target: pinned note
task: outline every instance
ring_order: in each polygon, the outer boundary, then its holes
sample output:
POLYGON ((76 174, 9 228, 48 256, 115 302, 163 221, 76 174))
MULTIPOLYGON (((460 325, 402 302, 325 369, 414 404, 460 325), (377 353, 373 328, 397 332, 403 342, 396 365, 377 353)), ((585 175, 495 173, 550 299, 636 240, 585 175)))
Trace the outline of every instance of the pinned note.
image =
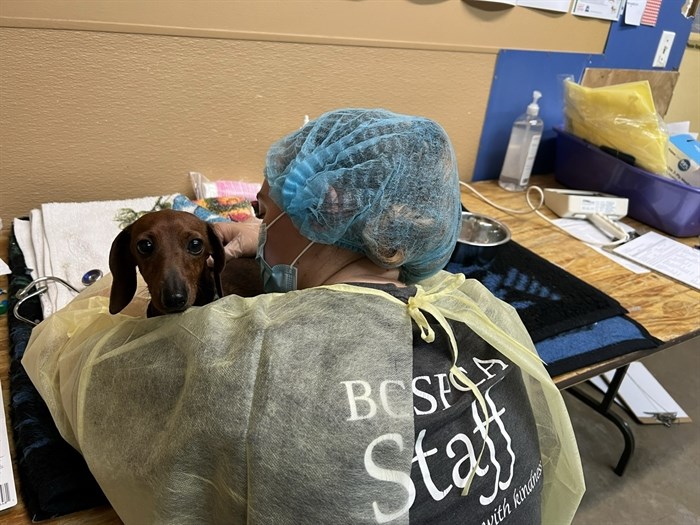
POLYGON ((572 14, 578 16, 603 19, 608 20, 617 21, 621 13, 624 4, 623 0, 574 0, 572 14))
POLYGON ((625 16, 624 20, 625 24, 629 25, 638 26, 641 24, 642 17, 648 0, 627 0, 625 11, 625 16))

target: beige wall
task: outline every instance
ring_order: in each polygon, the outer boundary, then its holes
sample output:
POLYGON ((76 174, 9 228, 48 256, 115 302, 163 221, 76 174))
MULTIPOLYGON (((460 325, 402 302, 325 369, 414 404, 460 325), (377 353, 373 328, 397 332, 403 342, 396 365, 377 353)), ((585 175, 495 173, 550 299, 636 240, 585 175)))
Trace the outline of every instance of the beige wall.
POLYGON ((690 125, 691 131, 700 132, 700 48, 696 47, 688 47, 685 51, 679 70, 680 74, 665 119, 667 122, 690 121, 690 125))
POLYGON ((266 151, 271 142, 301 125, 305 113, 312 117, 336 107, 386 107, 396 111, 429 116, 442 124, 453 140, 462 176, 469 177, 475 160, 496 54, 267 42, 77 31, 0 28, 3 70, 0 85, 0 169, 2 186, 0 208, 3 220, 26 214, 42 202, 117 198, 188 191, 187 171, 199 171, 212 179, 260 180, 266 151))

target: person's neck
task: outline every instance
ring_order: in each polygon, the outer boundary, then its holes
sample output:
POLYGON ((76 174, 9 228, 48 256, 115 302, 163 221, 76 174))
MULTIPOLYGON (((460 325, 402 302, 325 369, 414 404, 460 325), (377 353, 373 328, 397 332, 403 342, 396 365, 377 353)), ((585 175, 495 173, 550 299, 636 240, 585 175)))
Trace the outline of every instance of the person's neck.
POLYGON ((387 269, 378 266, 365 257, 361 257, 346 264, 324 280, 323 284, 360 283, 393 284, 399 287, 406 286, 399 279, 399 268, 387 269))

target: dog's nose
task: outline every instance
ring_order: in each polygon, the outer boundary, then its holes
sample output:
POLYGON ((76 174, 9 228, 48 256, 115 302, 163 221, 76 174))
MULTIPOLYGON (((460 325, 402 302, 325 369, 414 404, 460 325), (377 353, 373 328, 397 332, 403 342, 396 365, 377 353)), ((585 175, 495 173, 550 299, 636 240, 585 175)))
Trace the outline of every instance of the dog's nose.
POLYGON ((187 295, 181 292, 174 292, 169 294, 164 294, 163 303, 166 308, 175 310, 178 309, 182 309, 186 306, 187 302, 187 295))

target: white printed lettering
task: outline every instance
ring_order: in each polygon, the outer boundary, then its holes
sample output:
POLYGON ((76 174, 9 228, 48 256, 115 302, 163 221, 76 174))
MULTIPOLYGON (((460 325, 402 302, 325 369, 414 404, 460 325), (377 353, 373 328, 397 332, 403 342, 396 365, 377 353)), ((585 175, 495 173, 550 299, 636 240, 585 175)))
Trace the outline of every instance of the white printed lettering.
POLYGON ((494 469, 494 485, 493 492, 490 496, 480 495, 480 501, 482 505, 489 505, 494 501, 500 489, 508 488, 512 479, 512 475, 515 458, 510 447, 510 438, 505 430, 500 416, 505 413, 505 408, 497 410, 490 396, 490 388, 483 394, 487 404, 491 408, 492 413, 488 415, 488 406, 485 420, 481 421, 481 407, 477 407, 477 403, 473 402, 471 406, 472 410, 472 416, 476 425, 473 433, 479 432, 484 440, 485 446, 488 451, 489 457, 494 469), (489 424, 495 420, 498 427, 506 438, 510 454, 510 461, 509 476, 507 480, 501 481, 501 473, 503 469, 496 457, 496 451, 494 442, 486 432, 486 423, 488 419, 489 424))
POLYGON ((391 513, 385 513, 380 510, 377 501, 373 501, 372 505, 377 523, 385 523, 394 520, 407 512, 415 501, 416 493, 413 483, 410 477, 410 473, 381 468, 375 464, 372 458, 373 449, 381 442, 386 441, 392 441, 398 445, 399 451, 403 451, 404 446, 402 438, 400 434, 385 434, 372 441, 365 451, 364 460, 365 468, 369 475, 378 480, 391 482, 399 485, 406 489, 407 493, 407 501, 398 511, 391 513))
POLYGON ((417 415, 426 415, 434 413, 437 409, 438 405, 436 399, 430 394, 424 391, 420 390, 417 386, 417 382, 420 380, 426 381, 430 386, 431 382, 429 376, 420 376, 414 378, 412 382, 412 390, 414 395, 423 399, 427 400, 430 404, 430 409, 426 410, 421 410, 416 407, 414 401, 414 413, 417 415))
MULTIPOLYGON (((458 390, 462 392, 467 392, 471 390, 468 386, 464 385, 457 379, 451 370, 449 374, 450 383, 458 390)), ((468 375, 466 370, 462 366, 457 368, 466 376, 468 375)), ((481 385, 487 379, 482 379, 481 381, 474 383, 477 387, 481 385)))
POLYGON ((397 385, 403 390, 407 389, 406 388, 402 381, 394 380, 384 380, 380 385, 380 398, 382 406, 387 414, 390 416, 398 418, 405 417, 410 417, 410 414, 402 414, 394 411, 390 408, 387 393, 388 385, 393 384, 397 385))
POLYGON ((509 488, 513 477, 515 462, 515 455, 512 446, 512 441, 508 433, 505 428, 503 421, 500 416, 505 413, 505 408, 498 410, 489 394, 490 394, 490 389, 488 389, 485 396, 485 399, 492 413, 492 421, 495 421, 506 443, 506 449, 511 459, 508 478, 504 481, 499 480, 499 488, 503 490, 509 488))
MULTIPOLYGON (((406 501, 392 499, 383 501, 379 495, 371 504, 377 523, 385 523, 406 515, 416 500, 417 488, 421 482, 434 502, 444 500, 455 486, 461 492, 471 475, 482 479, 471 487, 471 492, 481 505, 491 507, 482 525, 498 525, 534 491, 543 474, 541 464, 531 475, 528 481, 499 502, 514 480, 516 459, 512 439, 506 427, 508 409, 504 406, 498 407, 491 396, 491 388, 500 388, 504 385, 497 381, 482 393, 485 403, 485 414, 477 400, 472 400, 469 407, 460 407, 460 413, 466 409, 465 417, 472 420, 473 428, 455 427, 452 436, 446 444, 445 428, 426 439, 428 428, 420 430, 415 439, 412 463, 417 463, 420 479, 415 486, 409 472, 397 471, 375 464, 373 455, 380 456, 375 450, 383 442, 394 443, 401 452, 408 437, 397 433, 385 434, 374 440, 365 451, 365 469, 372 478, 396 484, 405 489, 407 494, 406 501), (433 481, 431 469, 444 468, 439 460, 441 454, 451 459, 451 482, 438 477, 433 481), (440 488, 435 484, 448 485, 440 488), (392 509, 397 505, 401 507, 397 510, 392 509)), ((404 413, 402 401, 408 394, 406 384, 399 380, 383 380, 374 389, 367 380, 342 381, 346 389, 350 410, 348 421, 369 420, 382 411, 392 418, 410 417, 410 413, 404 413)), ((411 388, 413 403, 413 415, 418 416, 434 414, 439 410, 448 410, 463 393, 472 390, 450 372, 413 377, 411 388)), ((478 386, 500 375, 509 365, 499 359, 479 359, 472 356, 469 377, 478 386)), ((467 371, 459 366, 461 373, 467 375, 467 371)))
POLYGON ((426 431, 425 430, 421 430, 415 442, 415 455, 412 461, 413 463, 418 462, 422 476, 424 484, 431 496, 435 501, 439 501, 443 499, 452 488, 453 486, 451 485, 442 491, 437 488, 431 478, 430 471, 425 458, 433 455, 437 453, 437 449, 435 448, 427 451, 423 451, 422 444, 426 431))
POLYGON ((440 395, 443 405, 443 411, 451 407, 451 405, 447 402, 446 395, 452 391, 449 386, 449 382, 446 374, 435 374, 438 379, 440 395))
POLYGON ((454 444, 458 442, 463 442, 467 449, 467 454, 460 459, 453 467, 452 476, 453 481, 458 488, 464 488, 470 473, 476 466, 476 475, 483 476, 486 472, 488 468, 481 468, 477 466, 477 460, 472 442, 465 434, 460 433, 453 437, 448 443, 446 447, 446 452, 449 458, 456 458, 456 453, 454 450, 454 444), (467 460, 469 460, 469 469, 462 477, 459 472, 461 465, 467 460))
POLYGON ((496 525, 502 522, 511 512, 510 504, 504 499, 493 512, 491 516, 485 521, 482 521, 482 525, 496 525))
POLYGON ((536 470, 531 472, 527 483, 521 487, 515 487, 513 494, 513 500, 516 508, 524 502, 525 500, 531 493, 537 485, 542 475, 542 463, 540 462, 536 470))
POLYGON ((375 402, 370 398, 371 388, 368 382, 364 381, 344 381, 342 382, 346 387, 351 415, 346 421, 354 421, 371 418, 376 414, 377 406, 375 402), (363 401, 367 403, 368 407, 368 412, 362 416, 358 413, 357 401, 363 401), (354 384, 364 387, 364 393, 357 397, 354 392, 354 384))
POLYGON ((473 357, 473 361, 480 370, 485 374, 488 379, 495 377, 495 374, 490 373, 490 369, 494 366, 499 365, 502 372, 508 366, 502 361, 497 359, 483 360, 473 357), (487 364, 489 366, 483 366, 487 364))

